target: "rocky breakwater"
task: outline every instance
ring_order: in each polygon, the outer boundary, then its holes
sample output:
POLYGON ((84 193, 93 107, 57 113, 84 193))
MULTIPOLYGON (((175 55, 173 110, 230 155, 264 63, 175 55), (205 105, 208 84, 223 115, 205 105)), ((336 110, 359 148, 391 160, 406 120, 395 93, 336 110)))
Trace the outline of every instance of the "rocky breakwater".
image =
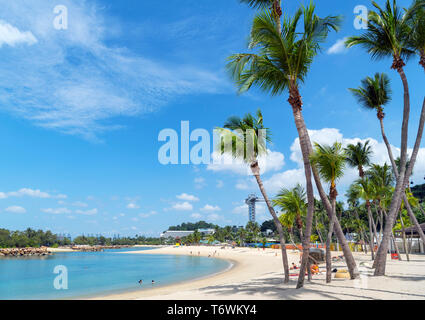
POLYGON ((0 249, 0 257, 11 257, 30 256, 46 256, 51 254, 47 249, 47 247, 43 247, 39 248, 12 248, 0 249))

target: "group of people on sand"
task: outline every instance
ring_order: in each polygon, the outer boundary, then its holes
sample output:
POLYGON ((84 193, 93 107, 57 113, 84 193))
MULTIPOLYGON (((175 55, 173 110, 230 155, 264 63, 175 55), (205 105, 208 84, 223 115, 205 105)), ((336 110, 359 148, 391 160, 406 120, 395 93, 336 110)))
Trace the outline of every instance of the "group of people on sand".
MULTIPOLYGON (((316 264, 312 264, 310 269, 312 274, 320 274, 320 270, 318 265, 316 264)), ((291 266, 290 270, 297 270, 301 268, 294 263, 292 263, 292 268, 291 266)))
MULTIPOLYGON (((208 258, 215 257, 215 256, 219 256, 219 254, 216 249, 213 253, 208 254, 208 258)), ((201 254, 200 250, 199 252, 198 250, 198 256, 202 255, 201 254)), ((190 255, 193 255, 193 253, 194 252, 190 251, 190 255)))

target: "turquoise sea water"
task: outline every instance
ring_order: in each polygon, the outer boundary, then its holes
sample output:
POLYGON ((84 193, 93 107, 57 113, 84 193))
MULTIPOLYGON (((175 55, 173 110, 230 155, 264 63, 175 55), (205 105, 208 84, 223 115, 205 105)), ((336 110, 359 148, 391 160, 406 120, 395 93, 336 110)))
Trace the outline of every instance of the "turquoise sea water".
POLYGON ((129 254, 121 253, 133 249, 123 249, 119 250, 107 250, 103 252, 84 252, 59 253, 43 258, 0 258, 0 299, 61 299, 86 297, 152 288, 152 280, 156 280, 154 286, 159 286, 202 277, 224 270, 229 266, 228 262, 222 260, 203 257, 160 255, 149 255, 129 254), (54 284, 55 279, 59 274, 54 274, 55 266, 65 266, 68 273, 68 290, 56 290, 54 284), (142 279, 142 286, 137 282, 142 279))

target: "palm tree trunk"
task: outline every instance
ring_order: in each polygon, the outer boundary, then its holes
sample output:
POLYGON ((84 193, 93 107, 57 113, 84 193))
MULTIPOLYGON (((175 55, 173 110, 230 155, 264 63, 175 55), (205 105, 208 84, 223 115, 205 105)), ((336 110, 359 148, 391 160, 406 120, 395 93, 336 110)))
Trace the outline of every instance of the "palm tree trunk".
POLYGON ((281 19, 282 13, 281 0, 274 0, 273 6, 272 10, 276 24, 277 31, 281 34, 282 27, 281 26, 281 19))
MULTIPOLYGON (((396 179, 398 179, 399 174, 389 142, 385 133, 383 120, 383 116, 378 116, 380 123, 381 129, 381 133, 387 149, 388 153, 393 169, 396 179)), ((421 238, 425 246, 425 235, 408 201, 405 191, 403 194, 403 200, 405 204, 407 211, 417 230, 417 231, 421 238)), ((420 145, 420 140, 421 142, 424 127, 425 115, 425 99, 424 99, 419 125, 415 148, 420 145)), ((412 170, 408 170, 406 176, 410 178, 411 171, 412 170)), ((410 162, 411 169, 413 170, 413 166, 410 162)), ((415 156, 414 160, 417 158, 415 156)))
POLYGON ((310 159, 310 154, 308 146, 309 139, 306 135, 305 124, 301 112, 302 101, 297 88, 293 86, 290 90, 290 96, 289 101, 292 107, 295 122, 299 137, 300 145, 303 157, 304 167, 306 179, 307 199, 308 203, 306 220, 305 233, 302 239, 303 253, 300 269, 299 277, 297 283, 297 288, 303 287, 304 283, 306 268, 307 270, 309 264, 310 242, 314 211, 314 193, 313 189, 310 159))
POLYGON ((289 269, 287 253, 282 224, 280 222, 268 197, 261 179, 259 172, 260 172, 258 162, 256 162, 251 165, 251 170, 257 181, 257 183, 265 201, 269 211, 273 218, 276 227, 278 231, 280 242, 282 255, 282 259, 284 270, 284 277, 285 275, 284 283, 289 283, 289 269))
POLYGON ((368 201, 366 204, 367 208, 369 224, 369 234, 370 238, 369 240, 371 252, 371 256, 372 260, 375 260, 374 251, 374 239, 372 226, 373 222, 373 218, 371 213, 370 204, 368 201))
MULTIPOLYGON (((360 225, 360 235, 364 252, 367 254, 367 250, 366 241, 363 229, 360 225)), ((359 215, 357 209, 354 209, 355 215, 357 220, 360 221, 359 215)))
POLYGON ((406 240, 405 228, 403 219, 402 214, 402 210, 400 210, 399 217, 400 215, 400 220, 402 228, 402 233, 403 245, 405 252, 407 261, 410 261, 408 247, 407 249, 406 240))
MULTIPOLYGON (((332 267, 331 246, 332 238, 334 227, 334 222, 336 219, 336 214, 335 214, 333 216, 332 214, 329 224, 329 228, 327 237, 326 248, 326 283, 330 283, 331 282, 332 274, 332 267)), ((336 199, 332 199, 332 210, 334 210, 334 214, 335 212, 336 204, 336 199)))
POLYGON ((323 240, 322 235, 318 227, 317 222, 317 216, 315 220, 315 225, 316 231, 319 237, 321 243, 323 246, 323 240))
MULTIPOLYGON (((316 168, 310 164, 309 157, 313 152, 313 148, 301 111, 302 102, 297 102, 296 100, 297 96, 294 96, 291 92, 290 102, 293 108, 294 117, 296 123, 303 155, 304 163, 306 171, 307 188, 307 192, 311 183, 311 172, 313 173, 314 179, 323 204, 331 221, 333 214, 332 208, 326 193, 323 188, 320 178, 316 168), (312 169, 307 170, 306 166, 312 169), (307 151, 302 149, 307 148, 307 151)), ((338 220, 334 219, 334 227, 335 233, 342 247, 345 259, 350 273, 351 279, 357 278, 359 274, 356 263, 338 220)), ((309 221, 309 214, 307 214, 307 221, 309 221)), ((314 211, 314 198, 312 203, 314 211)), ((309 230, 306 223, 306 231, 309 230)), ((311 190, 312 196, 313 194, 313 190, 311 190)), ((301 100, 300 95, 299 98, 301 100)), ((309 205, 310 207, 310 200, 309 205)))

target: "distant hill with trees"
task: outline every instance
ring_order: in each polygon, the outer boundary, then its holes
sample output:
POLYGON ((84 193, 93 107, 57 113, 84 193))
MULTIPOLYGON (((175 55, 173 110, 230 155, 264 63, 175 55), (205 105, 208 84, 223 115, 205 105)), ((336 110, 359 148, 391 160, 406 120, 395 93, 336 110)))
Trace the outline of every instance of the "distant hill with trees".
POLYGON ((173 231, 194 231, 200 229, 214 229, 218 228, 218 226, 214 224, 205 222, 206 221, 201 221, 194 223, 186 222, 188 223, 183 223, 180 225, 174 226, 170 226, 168 230, 173 231))

